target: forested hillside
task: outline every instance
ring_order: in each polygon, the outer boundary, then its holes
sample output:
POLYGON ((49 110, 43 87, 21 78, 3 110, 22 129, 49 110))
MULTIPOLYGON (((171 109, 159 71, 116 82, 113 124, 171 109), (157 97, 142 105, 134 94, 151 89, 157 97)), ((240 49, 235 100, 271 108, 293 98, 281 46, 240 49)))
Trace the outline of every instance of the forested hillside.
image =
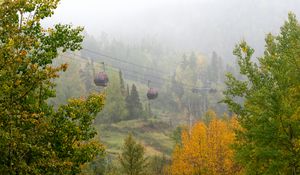
MULTIPOLYGON (((205 54, 195 46, 194 49, 165 44, 155 37, 147 37, 135 40, 109 35, 103 32, 97 37, 81 27, 69 24, 55 24, 49 28, 44 21, 52 16, 60 4, 59 0, 42 1, 38 0, 0 0, 0 164, 0 174, 67 174, 110 175, 180 175, 283 174, 300 175, 300 122, 300 24, 295 14, 290 12, 280 28, 271 30, 280 32, 265 34, 265 48, 258 48, 258 54, 246 40, 229 41, 237 43, 232 51, 235 61, 224 58, 224 54, 213 51, 205 54)), ((250 20, 239 22, 242 29, 247 23, 255 23, 250 16, 250 20)), ((225 10, 231 6, 220 1, 219 6, 223 5, 225 10)), ((218 33, 215 37, 221 37, 226 34, 218 33)), ((265 6, 267 2, 262 2, 260 8, 265 6)))

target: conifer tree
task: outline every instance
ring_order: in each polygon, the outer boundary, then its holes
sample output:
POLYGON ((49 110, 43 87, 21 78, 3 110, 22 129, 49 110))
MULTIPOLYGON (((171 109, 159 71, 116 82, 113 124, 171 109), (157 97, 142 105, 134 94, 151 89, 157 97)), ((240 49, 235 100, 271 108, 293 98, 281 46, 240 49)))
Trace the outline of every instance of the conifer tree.
POLYGON ((112 122, 118 122, 125 119, 128 115, 128 111, 127 111, 125 98, 121 93, 121 87, 119 77, 117 73, 111 73, 109 78, 110 82, 106 91, 106 104, 102 111, 99 113, 99 117, 97 119, 101 120, 100 122, 106 121, 111 123, 112 122))
POLYGON ((130 95, 130 89, 128 84, 127 83, 126 90, 126 97, 130 95))
POLYGON ((125 83, 124 82, 123 75, 121 70, 119 70, 119 74, 120 86, 121 92, 124 97, 126 94, 125 83))
POLYGON ((124 145, 122 149, 122 153, 119 157, 119 160, 121 164, 123 174, 126 175, 142 175, 146 174, 148 163, 147 164, 147 159, 144 154, 145 154, 145 150, 143 146, 135 141, 131 134, 125 139, 124 145))
POLYGON ((221 80, 223 72, 223 67, 221 58, 218 56, 216 52, 213 52, 212 55, 211 59, 210 64, 208 67, 208 75, 209 81, 214 82, 212 83, 216 83, 221 80))
POLYGON ((142 103, 140 101, 138 92, 136 88, 135 84, 133 84, 131 90, 130 94, 126 97, 126 101, 127 107, 129 114, 129 119, 133 119, 142 118, 144 114, 143 111, 142 103))

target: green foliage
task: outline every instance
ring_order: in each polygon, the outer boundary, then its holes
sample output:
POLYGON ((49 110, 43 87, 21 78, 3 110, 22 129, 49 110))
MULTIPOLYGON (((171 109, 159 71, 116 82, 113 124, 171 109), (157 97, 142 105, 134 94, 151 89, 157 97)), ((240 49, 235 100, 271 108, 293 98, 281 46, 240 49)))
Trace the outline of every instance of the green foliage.
POLYGON ((112 124, 106 123, 97 124, 97 130, 101 133, 100 137, 102 142, 106 145, 108 152, 116 153, 120 152, 123 144, 123 140, 127 137, 127 133, 133 133, 135 136, 135 138, 142 142, 146 149, 148 155, 153 155, 162 154, 171 155, 173 146, 174 143, 170 137, 170 132, 171 128, 167 125, 169 124, 159 121, 154 121, 150 123, 150 120, 138 119, 140 120, 127 120, 112 124))
POLYGON ((175 74, 173 82, 172 80, 173 89, 175 94, 179 99, 180 105, 182 108, 182 110, 189 109, 190 112, 195 116, 199 116, 201 115, 201 111, 206 110, 202 108, 200 104, 202 103, 204 98, 200 98, 200 96, 198 95, 192 94, 191 89, 186 86, 187 85, 195 87, 200 87, 202 84, 201 80, 198 78, 201 71, 203 71, 202 66, 199 62, 203 61, 202 58, 198 58, 193 52, 189 57, 190 58, 186 58, 186 55, 183 55, 183 61, 181 65, 182 66, 177 67, 176 73, 175 74), (182 84, 185 84, 185 87, 182 86, 182 84))
POLYGON ((119 75, 120 85, 121 92, 124 97, 126 94, 125 83, 123 77, 122 71, 119 71, 119 75))
POLYGON ((251 61, 254 50, 247 45, 244 41, 237 45, 233 52, 237 56, 241 74, 248 78, 244 81, 240 81, 231 74, 227 76, 227 88, 224 101, 230 108, 234 112, 238 115, 238 119, 242 129, 237 131, 237 136, 238 142, 235 147, 237 151, 237 160, 244 165, 247 174, 300 174, 300 146, 300 122, 299 118, 300 114, 300 60, 299 56, 300 50, 300 26, 294 14, 289 14, 288 21, 281 27, 281 31, 279 35, 275 36, 268 34, 266 38, 266 48, 263 56, 259 58, 259 65, 251 61), (241 98, 244 100, 240 103, 236 102, 241 98))
POLYGON ((98 116, 97 121, 98 122, 102 122, 104 121, 112 123, 113 122, 117 122, 125 119, 128 115, 128 111, 126 107, 125 98, 122 94, 121 90, 122 92, 120 81, 118 74, 112 72, 110 78, 109 76, 110 81, 108 86, 106 90, 105 91, 107 97, 106 100, 106 104, 104 108, 98 116))
POLYGON ((129 112, 128 119, 133 119, 142 118, 144 117, 144 113, 143 109, 142 104, 140 101, 138 92, 136 87, 133 83, 130 94, 126 97, 126 103, 128 111, 129 112))
POLYGON ((108 154, 104 155, 106 156, 97 156, 93 161, 86 165, 86 166, 82 172, 82 174, 91 175, 115 175, 119 174, 119 167, 116 166, 118 162, 112 161, 112 156, 108 154))
POLYGON ((180 145, 180 146, 182 145, 181 134, 186 128, 183 126, 177 126, 173 132, 172 133, 171 137, 173 140, 175 144, 173 145, 180 145))
POLYGON ((80 80, 83 82, 85 89, 86 92, 89 93, 95 90, 96 88, 94 82, 93 83, 94 78, 93 71, 94 67, 93 66, 91 62, 90 64, 89 60, 85 65, 85 66, 82 70, 81 69, 79 73, 80 75, 80 80))
POLYGON ((55 98, 53 98, 49 99, 49 103, 55 106, 56 107, 61 104, 66 104, 69 98, 77 98, 84 95, 85 93, 85 89, 84 85, 81 81, 79 70, 79 65, 73 60, 67 59, 69 58, 60 57, 56 59, 55 59, 53 63, 53 65, 59 65, 63 63, 67 63, 68 64, 68 68, 65 72, 60 74, 58 79, 55 80, 56 87, 55 88, 56 94, 55 98))
POLYGON ((122 149, 122 153, 119 158, 122 169, 123 174, 128 175, 142 175, 146 173, 147 165, 148 167, 147 158, 146 159, 144 155, 145 153, 144 147, 133 139, 132 135, 129 135, 125 140, 125 141, 124 145, 122 149))
POLYGON ((164 174, 164 167, 169 163, 165 155, 160 156, 156 155, 157 156, 153 156, 149 158, 149 170, 148 174, 151 175, 160 175, 164 174))
POLYGON ((99 143, 91 140, 97 134, 91 125, 96 115, 102 108, 104 104, 104 95, 94 94, 84 99, 73 99, 63 106, 58 107, 57 111, 51 106, 47 104, 47 98, 55 96, 54 85, 53 80, 59 76, 59 72, 67 70, 67 64, 63 64, 56 67, 51 66, 53 59, 58 56, 59 51, 74 50, 80 49, 83 38, 80 34, 83 29, 59 24, 46 30, 41 27, 41 20, 52 15, 59 1, 57 0, 42 1, 38 0, 20 0, 16 1, 6 0, 0 7, 0 120, 0 172, 3 174, 74 174, 80 172, 80 166, 85 163, 93 159, 97 155, 101 154, 104 150, 103 146, 99 143))

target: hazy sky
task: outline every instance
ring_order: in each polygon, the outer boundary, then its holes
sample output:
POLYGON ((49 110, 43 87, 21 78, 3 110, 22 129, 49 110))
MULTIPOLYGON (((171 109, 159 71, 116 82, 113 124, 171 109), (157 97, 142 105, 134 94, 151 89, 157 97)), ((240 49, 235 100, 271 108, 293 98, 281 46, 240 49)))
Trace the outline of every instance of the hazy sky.
POLYGON ((168 45, 170 44, 179 49, 194 50, 209 54, 214 50, 224 57, 230 57, 232 54, 232 49, 235 43, 242 39, 246 39, 251 44, 259 51, 261 52, 263 48, 265 34, 269 32, 278 32, 279 28, 287 17, 288 11, 293 11, 296 15, 300 17, 300 0, 62 0, 52 19, 47 22, 52 23, 57 22, 70 23, 85 26, 88 33, 98 37, 103 31, 113 37, 128 39, 140 39, 144 37, 153 37, 162 41, 162 43, 168 45))

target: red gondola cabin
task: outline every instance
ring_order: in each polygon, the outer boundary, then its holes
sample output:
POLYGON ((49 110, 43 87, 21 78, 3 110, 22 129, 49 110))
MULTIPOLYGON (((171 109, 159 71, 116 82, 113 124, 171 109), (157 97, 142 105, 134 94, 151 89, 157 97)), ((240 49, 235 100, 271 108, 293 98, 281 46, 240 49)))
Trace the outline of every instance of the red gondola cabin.
POLYGON ((147 97, 149 100, 156 99, 158 96, 158 90, 154 88, 150 88, 147 93, 147 97))
POLYGON ((95 82, 96 86, 101 86, 106 87, 108 83, 109 80, 107 74, 104 72, 100 72, 95 76, 94 80, 94 84, 95 82))

